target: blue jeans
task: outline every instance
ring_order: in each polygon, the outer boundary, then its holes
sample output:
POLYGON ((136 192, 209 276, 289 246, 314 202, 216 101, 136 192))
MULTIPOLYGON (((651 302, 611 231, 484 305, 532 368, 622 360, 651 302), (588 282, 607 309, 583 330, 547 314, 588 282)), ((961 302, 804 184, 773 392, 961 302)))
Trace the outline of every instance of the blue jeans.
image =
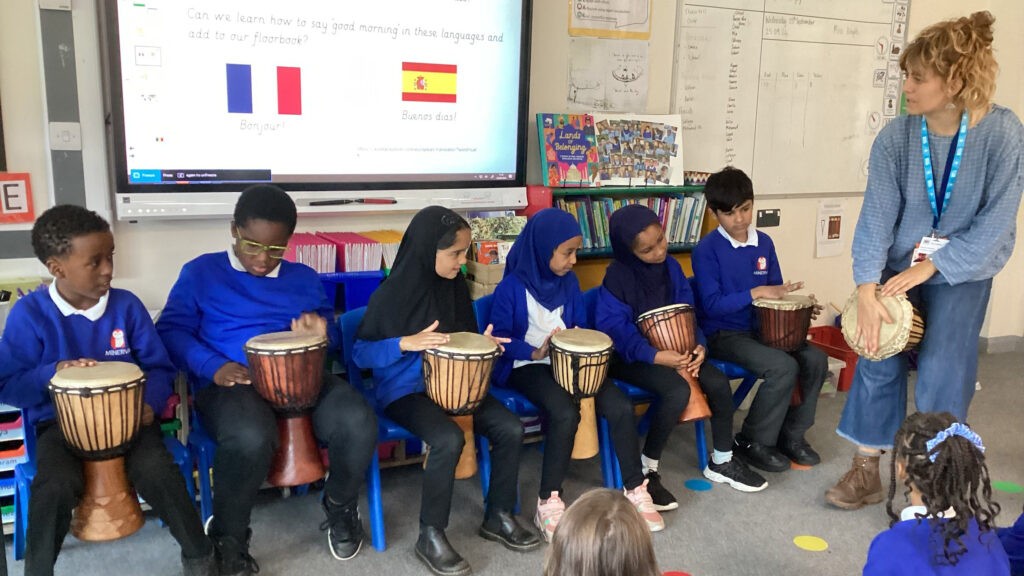
MULTIPOLYGON (((925 334, 919 348, 917 381, 915 387, 915 405, 919 412, 951 412, 959 421, 964 421, 975 390, 978 359, 978 341, 990 294, 992 280, 988 280, 950 286, 946 283, 919 286, 920 309, 925 318, 925 334)), ((837 432, 842 437, 861 446, 880 449, 891 448, 896 433, 907 414, 907 360, 905 354, 899 354, 878 362, 859 357, 853 381, 837 432)))

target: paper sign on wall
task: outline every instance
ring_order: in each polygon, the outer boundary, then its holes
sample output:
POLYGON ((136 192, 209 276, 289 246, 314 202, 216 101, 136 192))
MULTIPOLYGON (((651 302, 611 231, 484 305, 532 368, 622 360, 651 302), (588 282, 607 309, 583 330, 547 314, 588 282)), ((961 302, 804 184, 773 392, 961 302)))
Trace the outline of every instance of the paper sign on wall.
POLYGON ((817 220, 815 228, 816 244, 816 258, 837 256, 843 253, 846 232, 842 223, 845 204, 842 200, 829 199, 818 201, 817 220))
POLYGON ((21 223, 33 223, 35 216, 32 201, 32 197, 29 173, 16 173, 0 172, 0 224, 21 223))

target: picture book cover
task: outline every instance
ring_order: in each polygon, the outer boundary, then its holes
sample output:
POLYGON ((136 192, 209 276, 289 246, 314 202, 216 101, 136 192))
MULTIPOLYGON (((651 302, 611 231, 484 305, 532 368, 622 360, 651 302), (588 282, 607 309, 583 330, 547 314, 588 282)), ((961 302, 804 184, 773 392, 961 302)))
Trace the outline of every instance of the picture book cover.
POLYGON ((598 152, 593 117, 588 114, 564 114, 538 113, 537 118, 538 132, 540 143, 542 178, 545 186, 554 187, 587 187, 597 185, 598 152))

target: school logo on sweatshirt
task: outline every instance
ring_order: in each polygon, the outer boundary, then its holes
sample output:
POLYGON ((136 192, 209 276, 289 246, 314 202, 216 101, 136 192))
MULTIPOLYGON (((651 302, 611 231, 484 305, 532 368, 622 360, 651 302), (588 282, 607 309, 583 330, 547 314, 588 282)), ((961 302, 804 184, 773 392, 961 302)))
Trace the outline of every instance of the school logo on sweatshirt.
POLYGON ((127 346, 126 338, 124 330, 119 328, 117 328, 112 331, 110 338, 110 349, 105 352, 105 357, 111 357, 124 356, 130 354, 131 350, 127 346))
POLYGON ((762 256, 757 259, 756 264, 756 270, 759 272, 763 272, 767 270, 767 261, 766 257, 762 256))

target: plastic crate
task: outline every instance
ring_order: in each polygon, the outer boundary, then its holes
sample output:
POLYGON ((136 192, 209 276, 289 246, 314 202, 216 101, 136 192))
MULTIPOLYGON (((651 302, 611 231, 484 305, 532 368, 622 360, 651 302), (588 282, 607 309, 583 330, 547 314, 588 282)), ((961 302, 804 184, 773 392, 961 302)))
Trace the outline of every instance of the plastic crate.
POLYGON ((840 391, 848 391, 851 386, 856 365, 859 357, 857 353, 852 350, 846 342, 839 328, 832 326, 818 326, 809 328, 808 335, 809 341, 831 357, 841 360, 846 363, 846 367, 841 370, 836 388, 840 391))
POLYGON ((367 305, 371 295, 380 284, 384 277, 384 271, 369 271, 365 272, 345 272, 320 274, 319 276, 324 287, 328 301, 335 305, 336 309, 347 311, 367 305), (342 288, 340 295, 338 290, 339 284, 342 288))

